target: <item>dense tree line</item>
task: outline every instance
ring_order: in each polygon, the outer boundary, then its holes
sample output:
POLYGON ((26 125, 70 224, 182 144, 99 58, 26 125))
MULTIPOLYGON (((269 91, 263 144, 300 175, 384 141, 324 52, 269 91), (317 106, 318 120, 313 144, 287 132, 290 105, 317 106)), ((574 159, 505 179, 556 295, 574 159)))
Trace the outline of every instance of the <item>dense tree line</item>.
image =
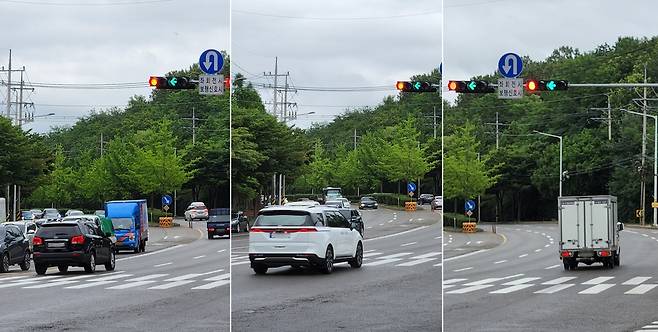
MULTIPOLYGON (((520 100, 501 100, 495 94, 481 95, 460 95, 455 104, 445 109, 448 138, 462 135, 465 127, 475 126, 472 134, 478 142, 470 147, 470 166, 477 162, 477 153, 484 157, 486 167, 473 173, 490 177, 488 185, 467 194, 469 199, 483 193, 483 219, 494 220, 497 213, 501 220, 531 220, 556 218, 559 181, 559 141, 553 138, 537 135, 534 130, 563 136, 564 152, 564 195, 580 195, 611 194, 619 197, 620 215, 625 220, 634 219, 634 212, 639 206, 640 176, 647 178, 647 211, 651 201, 653 150, 650 144, 645 157, 646 166, 643 172, 638 171, 642 161, 641 148, 642 118, 625 113, 619 109, 641 111, 641 106, 637 99, 642 93, 642 89, 612 89, 571 87, 568 91, 528 94, 520 100), (606 108, 609 96, 612 107, 612 138, 608 138, 607 112, 599 109, 606 108), (501 123, 498 149, 496 145, 495 127, 488 124, 495 121, 497 112, 501 123)), ((524 58, 524 77, 540 79, 565 79, 572 83, 586 83, 643 82, 645 64, 649 82, 655 82, 658 75, 658 37, 649 39, 619 38, 614 45, 602 45, 591 51, 585 52, 566 46, 558 48, 547 58, 540 61, 524 58)), ((446 161, 446 179, 463 177, 463 168, 449 168, 446 161)), ((446 196, 460 200, 467 198, 454 193, 453 184, 446 183, 446 196)), ((446 145, 446 156, 458 154, 458 147, 446 145)), ((498 77, 494 73, 476 78, 494 82, 498 77)), ((655 103, 650 103, 649 114, 655 114, 655 103)), ((653 121, 648 121, 648 133, 653 133, 653 121)), ((649 97, 655 98, 655 92, 649 89, 649 97)))

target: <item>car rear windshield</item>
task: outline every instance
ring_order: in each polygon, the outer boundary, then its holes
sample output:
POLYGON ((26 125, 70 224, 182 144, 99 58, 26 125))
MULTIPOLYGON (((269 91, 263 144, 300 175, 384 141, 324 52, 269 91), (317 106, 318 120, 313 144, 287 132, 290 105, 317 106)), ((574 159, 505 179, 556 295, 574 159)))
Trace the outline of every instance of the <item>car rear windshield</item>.
POLYGON ((209 221, 212 222, 228 222, 230 218, 229 217, 228 215, 210 215, 209 217, 209 221))
POLYGON ((254 225, 257 226, 314 226, 314 223, 309 214, 305 212, 301 211, 273 211, 269 212, 261 213, 256 220, 254 225))
POLYGON ((80 230, 78 226, 74 224, 60 225, 44 224, 45 225, 38 229, 36 236, 47 238, 52 238, 56 236, 66 236, 77 235, 81 234, 80 230))
POLYGON ((112 223, 115 230, 130 230, 132 226, 132 219, 128 218, 112 218, 112 223))
POLYGON ((209 214, 210 216, 217 215, 228 215, 229 213, 229 209, 225 208, 215 208, 209 210, 209 214))

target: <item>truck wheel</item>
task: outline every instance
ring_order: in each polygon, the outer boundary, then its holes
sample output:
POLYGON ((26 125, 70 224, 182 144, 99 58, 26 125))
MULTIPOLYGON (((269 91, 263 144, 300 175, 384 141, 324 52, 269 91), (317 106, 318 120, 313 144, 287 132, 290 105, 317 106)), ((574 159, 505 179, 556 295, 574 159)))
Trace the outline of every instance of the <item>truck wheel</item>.
POLYGON ((614 269, 615 264, 614 259, 614 257, 610 257, 608 261, 608 264, 610 269, 614 269))
POLYGON ((142 241, 140 243, 140 250, 141 252, 145 252, 146 242, 146 240, 142 241))
POLYGON ((616 254, 614 257, 614 265, 619 266, 620 266, 620 254, 616 254))
POLYGON ((47 269, 47 265, 35 264, 35 270, 38 275, 42 275, 46 274, 47 269))
POLYGON ((259 275, 263 275, 267 273, 268 267, 264 265, 262 265, 258 264, 260 265, 255 265, 252 267, 255 273, 259 275))
POLYGON ((209 240, 213 239, 213 235, 209 233, 208 236, 208 238, 209 240))
POLYGON ((563 262, 564 270, 567 271, 570 269, 570 265, 568 261, 564 260, 563 262))
POLYGON ((68 270, 68 265, 58 265, 58 270, 62 273, 66 273, 68 270))
POLYGON ((576 270, 578 265, 578 261, 576 259, 572 259, 570 262, 570 270, 576 270))

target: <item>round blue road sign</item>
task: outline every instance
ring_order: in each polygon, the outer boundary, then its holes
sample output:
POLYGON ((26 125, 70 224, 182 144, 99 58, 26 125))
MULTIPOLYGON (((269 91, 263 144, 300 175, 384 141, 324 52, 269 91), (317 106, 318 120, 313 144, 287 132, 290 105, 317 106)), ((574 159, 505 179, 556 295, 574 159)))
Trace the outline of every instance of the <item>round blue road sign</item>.
POLYGON ((518 55, 514 53, 506 53, 499 59, 498 66, 498 70, 501 75, 507 78, 513 78, 517 77, 522 73, 523 67, 522 58, 518 55))
POLYGON ((163 195, 162 198, 162 205, 171 205, 172 201, 173 201, 171 196, 169 195, 163 195))
POLYGON ((468 200, 465 202, 465 206, 464 206, 466 211, 473 211, 475 209, 476 205, 476 203, 472 200, 468 200))
POLYGON ((199 59, 199 66, 201 70, 205 73, 210 75, 219 73, 223 67, 224 61, 222 53, 218 51, 213 49, 205 50, 201 55, 199 59))
POLYGON ((415 192, 417 188, 416 184, 411 182, 407 185, 408 192, 415 192))

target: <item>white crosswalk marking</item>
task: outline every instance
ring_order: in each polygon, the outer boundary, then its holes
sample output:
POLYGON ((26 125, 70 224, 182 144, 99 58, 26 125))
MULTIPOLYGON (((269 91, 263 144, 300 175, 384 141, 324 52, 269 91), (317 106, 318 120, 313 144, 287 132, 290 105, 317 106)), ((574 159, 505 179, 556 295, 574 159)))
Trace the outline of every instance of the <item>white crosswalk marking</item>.
POLYGON ((196 273, 190 273, 192 274, 188 274, 171 278, 164 280, 165 281, 177 281, 186 280, 198 277, 203 275, 204 274, 196 273))
POLYGON ((380 259, 389 259, 396 258, 404 256, 412 255, 414 253, 406 252, 401 252, 403 253, 399 253, 385 256, 377 257, 380 259))
POLYGON ((79 281, 77 280, 60 280, 56 281, 34 285, 22 287, 22 288, 27 289, 38 289, 52 287, 58 286, 75 283, 79 281))
POLYGON ((635 277, 633 278, 628 280, 622 283, 622 285, 639 285, 648 280, 652 278, 650 277, 635 277))
POLYGON ((220 280, 214 282, 199 286, 197 286, 190 289, 194 290, 205 290, 210 289, 229 284, 230 282, 230 280, 220 280))
POLYGON ((135 281, 140 282, 138 281, 143 281, 148 280, 155 279, 167 276, 170 274, 150 274, 152 275, 148 275, 135 278, 127 279, 125 280, 129 282, 135 281))
POLYGON ((475 291, 480 290, 494 286, 495 285, 489 284, 486 284, 482 285, 476 285, 459 289, 454 290, 446 292, 449 294, 463 294, 475 291))
POLYGON ((113 274, 115 275, 106 276, 98 278, 90 279, 87 281, 106 281, 111 280, 124 278, 133 276, 133 274, 113 274))
POLYGON ((250 262, 248 259, 247 261, 233 262, 231 264, 232 266, 237 265, 241 265, 250 263, 250 262))
POLYGON ((591 287, 579 292, 578 294, 598 294, 616 285, 614 284, 607 284, 599 283, 591 287))
POLYGON ((395 266, 399 266, 404 267, 413 266, 431 261, 438 259, 439 258, 422 258, 424 259, 419 259, 395 265, 395 266))
POLYGON ((118 282, 115 280, 107 280, 103 281, 99 281, 88 283, 80 284, 72 286, 64 287, 66 289, 80 289, 93 287, 105 285, 118 282))
POLYGON ((443 286, 448 285, 464 281, 468 280, 464 278, 453 278, 455 279, 451 279, 445 280, 443 282, 443 286))
POLYGON ((515 285, 525 284, 531 281, 534 281, 542 278, 538 277, 525 277, 527 278, 523 278, 508 282, 501 284, 506 286, 515 285))
POLYGON ((130 282, 125 284, 109 287, 105 289, 121 290, 136 287, 142 286, 150 284, 157 282, 158 281, 150 280, 142 280, 144 281, 140 281, 130 282))
POLYGON ((392 259, 387 259, 379 260, 363 264, 363 266, 376 266, 390 263, 395 262, 402 260, 401 258, 390 258, 392 259))
POLYGON ((566 282, 578 278, 576 277, 562 277, 551 280, 541 283, 544 285, 554 285, 561 284, 566 282))
POLYGON ((378 252, 372 252, 368 253, 364 253, 363 256, 364 258, 368 257, 379 256, 377 255, 382 255, 382 253, 378 252))
POLYGON ((656 287, 658 286, 658 284, 641 284, 639 285, 624 293, 624 294, 639 295, 644 294, 650 291, 656 287))
POLYGON ((209 278, 203 280, 206 281, 217 281, 225 279, 229 279, 230 277, 230 273, 225 273, 227 274, 224 274, 209 278))
POLYGON ((595 285, 600 284, 606 281, 613 279, 615 277, 598 277, 593 279, 592 279, 582 283, 584 285, 595 285))
POLYGON ((509 287, 489 292, 492 294, 504 294, 513 292, 527 288, 534 286, 534 284, 518 284, 509 287))
POLYGON ((412 257, 410 258, 415 259, 421 259, 428 258, 440 255, 443 253, 439 252, 430 252, 425 254, 412 257))
POLYGON ((499 264, 507 262, 507 260, 499 260, 501 261, 497 261, 492 264, 499 264))
POLYGON ((556 284, 556 285, 546 288, 535 292, 533 293, 540 294, 552 294, 571 287, 575 285, 576 284, 556 284))
POLYGON ((5 288, 16 287, 24 285, 28 285, 38 283, 38 281, 18 281, 18 282, 7 284, 0 285, 0 288, 5 288))
POLYGON ((168 283, 147 288, 149 289, 168 289, 172 288, 195 282, 195 280, 177 280, 179 281, 175 281, 168 283))

